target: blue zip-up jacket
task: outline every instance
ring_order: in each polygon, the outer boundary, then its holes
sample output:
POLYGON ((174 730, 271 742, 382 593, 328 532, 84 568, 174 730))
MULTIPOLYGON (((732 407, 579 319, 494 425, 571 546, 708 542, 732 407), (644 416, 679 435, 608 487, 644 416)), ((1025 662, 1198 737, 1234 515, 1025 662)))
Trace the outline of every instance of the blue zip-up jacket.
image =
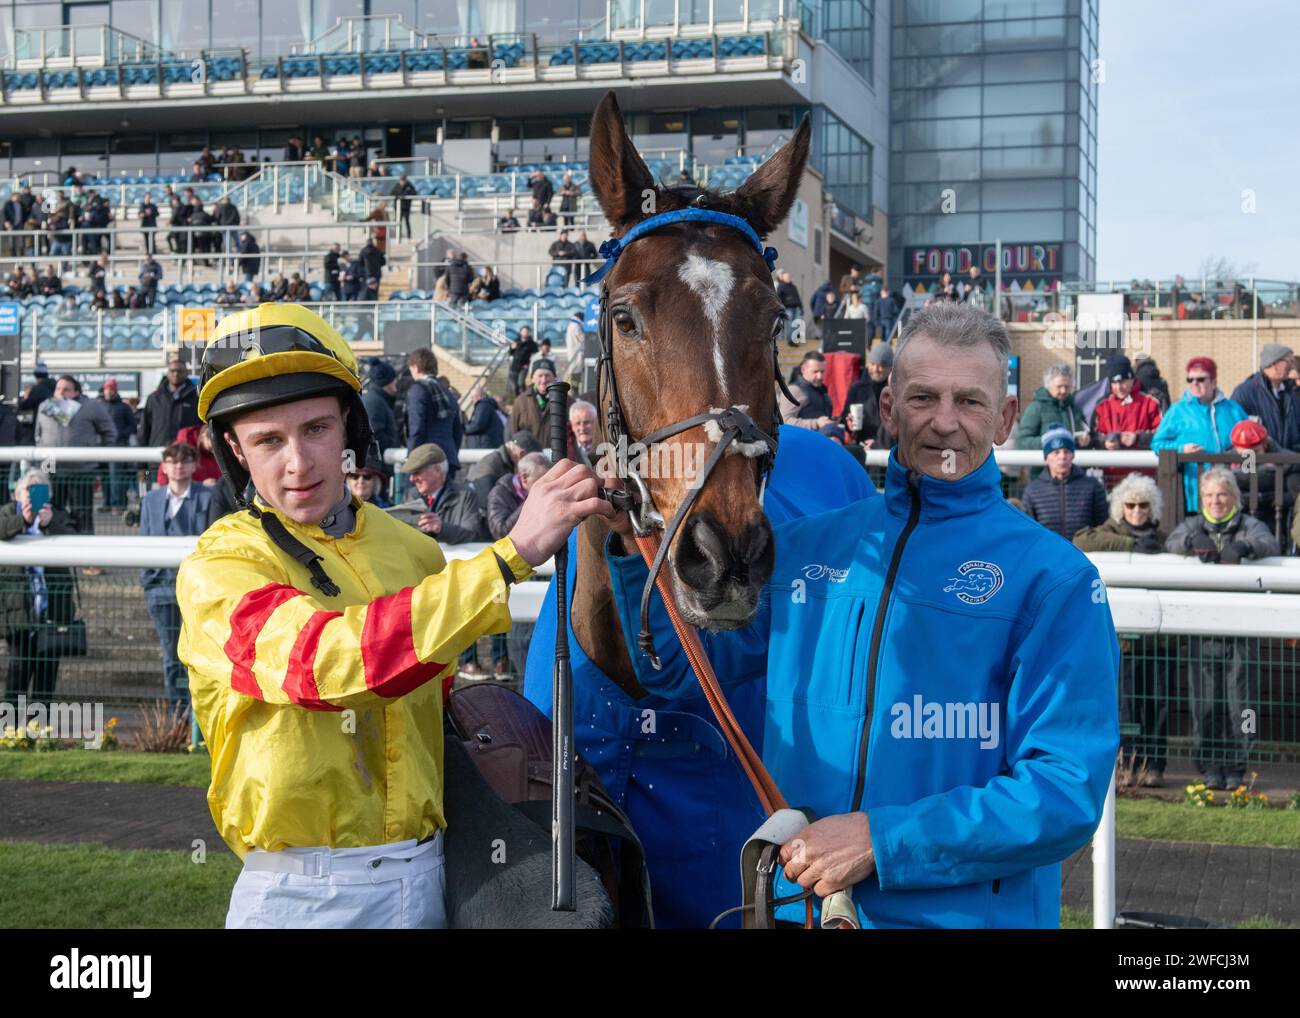
MULTIPOLYGON (((778 526, 776 566, 758 616, 748 629, 703 636, 719 679, 763 668, 767 676, 763 758, 788 801, 826 816, 866 810, 875 854, 875 871, 853 890, 863 927, 1051 927, 1059 925, 1060 862, 1089 840, 1099 821, 1119 745, 1117 707, 1118 645, 1099 575, 1083 553, 1004 502, 993 456, 969 476, 951 482, 910 474, 891 454, 884 497, 778 526)), ((676 653, 656 673, 638 652, 637 677, 647 688, 668 697, 695 681, 676 653)), ((627 596, 646 567, 631 557, 614 560, 624 628, 635 626, 636 604, 627 596)), ((659 648, 669 647, 667 617, 657 599, 653 628, 659 648)))
MULTIPOLYGON (((637 701, 614 683, 585 654, 569 627, 577 750, 595 766, 611 795, 628 814, 645 847, 657 927, 702 928, 725 909, 740 904, 736 878, 742 844, 763 821, 763 812, 694 679, 669 695, 649 695, 637 701)), ((803 429, 781 425, 777 458, 764 500, 765 510, 774 527, 790 519, 867 499, 880 500, 866 471, 830 439, 803 429)), ((556 619, 553 581, 541 610, 529 647, 524 695, 549 716, 551 712, 556 619)), ((726 676, 732 709, 755 747, 761 747, 763 719, 763 669, 756 667, 726 676)), ((682 653, 672 630, 656 636, 660 654, 682 653)), ((576 569, 576 536, 570 536, 567 591, 572 599, 576 569)), ((629 647, 636 647, 641 587, 620 592, 637 605, 629 647)))
MULTIPOLYGON (((1216 389, 1215 397, 1209 405, 1203 404, 1191 391, 1185 391, 1181 399, 1169 407, 1152 439, 1151 446, 1152 450, 1177 449, 1188 443, 1199 444, 1206 452, 1217 453, 1231 451, 1230 433, 1234 425, 1248 417, 1247 413, 1241 406, 1216 389)), ((1189 513, 1199 512, 1197 477, 1199 468, 1196 463, 1186 463, 1183 467, 1186 508, 1189 513)))

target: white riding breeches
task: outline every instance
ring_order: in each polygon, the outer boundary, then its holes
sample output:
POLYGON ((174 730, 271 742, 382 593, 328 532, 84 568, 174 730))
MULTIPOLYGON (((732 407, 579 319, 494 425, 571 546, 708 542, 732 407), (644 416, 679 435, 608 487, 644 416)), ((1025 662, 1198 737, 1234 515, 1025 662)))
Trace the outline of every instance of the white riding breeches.
POLYGON ((347 849, 291 848, 279 852, 249 851, 233 890, 225 927, 229 929, 279 928, 440 929, 446 926, 443 833, 419 844, 413 839, 387 845, 347 849))

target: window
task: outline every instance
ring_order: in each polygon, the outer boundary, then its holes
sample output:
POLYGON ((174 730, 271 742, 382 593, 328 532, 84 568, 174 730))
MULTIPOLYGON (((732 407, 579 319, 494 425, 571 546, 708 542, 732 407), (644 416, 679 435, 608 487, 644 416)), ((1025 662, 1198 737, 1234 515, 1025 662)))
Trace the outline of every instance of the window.
POLYGON ((873 15, 872 5, 866 0, 822 0, 822 35, 826 42, 842 56, 848 64, 868 82, 872 81, 873 15))
POLYGON ((1065 172, 1065 150, 1063 146, 1037 148, 984 149, 982 162, 984 177, 989 178, 1004 178, 1026 176, 1045 176, 1060 175, 1065 172))
POLYGON ((814 107, 813 137, 821 140, 814 152, 813 164, 823 173, 824 180, 823 189, 834 196, 836 204, 869 220, 872 208, 871 183, 873 150, 869 143, 822 106, 814 107))
MULTIPOLYGON (((901 23, 912 25, 944 23, 979 20, 982 15, 982 0, 906 0, 903 4, 901 23)), ((900 6, 895 3, 895 11, 900 6)))
POLYGON ((971 118, 936 119, 935 120, 907 121, 895 125, 899 135, 895 142, 895 148, 909 151, 927 149, 977 147, 980 143, 980 120, 971 118))
POLYGON ((1062 143, 1064 139, 1065 118, 1063 114, 1049 115, 987 117, 983 119, 983 144, 987 147, 1005 147, 1035 145, 1044 147, 1062 143))
MULTIPOLYGON (((212 0, 212 17, 211 48, 243 47, 251 59, 261 56, 259 0, 212 0)), ((208 45, 207 19, 205 13, 197 26, 189 21, 178 21, 175 32, 193 32, 203 40, 185 48, 191 52, 208 45)), ((172 8, 192 8, 198 10, 206 7, 204 0, 182 0, 178 3, 167 0, 163 5, 165 38, 168 19, 172 16, 172 8)))
POLYGON ((951 182, 979 179, 979 150, 956 150, 906 153, 902 161, 902 181, 926 181, 951 182))
POLYGON ((109 172, 114 175, 125 174, 140 174, 153 175, 157 171, 156 137, 152 135, 131 136, 119 135, 110 140, 109 172))
POLYGON ((1060 211, 1048 212, 1029 212, 986 214, 982 215, 981 236, 987 239, 999 238, 1006 242, 1052 241, 1062 239, 1063 216, 1060 211))
POLYGON ((1063 207, 1063 182, 1059 180, 1029 180, 1025 181, 985 181, 982 185, 984 211, 1047 209, 1063 207))
POLYGON ((735 156, 739 148, 740 114, 735 112, 711 111, 700 111, 691 117, 691 148, 693 157, 698 161, 710 165, 721 164, 726 158, 735 156))
POLYGON ((1063 84, 1041 83, 1043 84, 999 85, 985 87, 983 112, 987 115, 1036 113, 1040 112, 1051 113, 1065 109, 1065 89, 1063 84))
POLYGON ((980 89, 976 87, 954 87, 925 90, 893 90, 891 97, 892 112, 895 118, 966 117, 977 117, 980 113, 980 89))
POLYGON ((895 62, 895 87, 921 88, 948 87, 962 85, 978 85, 981 81, 980 71, 981 63, 980 58, 975 56, 942 56, 915 58, 895 62))
POLYGON ((792 110, 784 109, 768 110, 758 109, 747 111, 745 117, 745 150, 747 154, 761 154, 778 141, 788 140, 793 134, 798 119, 792 110))
POLYGON ((991 54, 984 59, 984 83, 1017 83, 1021 82, 1062 80, 1065 76, 1066 61, 1064 50, 1010 54, 991 54))

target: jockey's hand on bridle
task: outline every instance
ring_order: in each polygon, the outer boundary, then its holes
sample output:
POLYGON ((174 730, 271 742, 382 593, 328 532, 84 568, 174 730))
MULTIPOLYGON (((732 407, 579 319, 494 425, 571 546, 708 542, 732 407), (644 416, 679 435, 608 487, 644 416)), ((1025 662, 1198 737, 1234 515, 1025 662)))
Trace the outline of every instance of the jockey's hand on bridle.
MULTIPOLYGON (((629 513, 625 511, 616 511, 614 515, 607 518, 606 522, 622 541, 625 550, 635 548, 634 533, 629 513)), ((625 486, 621 478, 617 477, 614 471, 601 471, 598 466, 598 475, 604 488, 618 490, 622 490, 625 486)))
POLYGON ((515 525, 508 534, 521 557, 533 568, 543 563, 565 544, 573 527, 591 514, 609 518, 615 514, 614 508, 600 496, 598 478, 590 468, 566 459, 561 459, 531 485, 515 525))

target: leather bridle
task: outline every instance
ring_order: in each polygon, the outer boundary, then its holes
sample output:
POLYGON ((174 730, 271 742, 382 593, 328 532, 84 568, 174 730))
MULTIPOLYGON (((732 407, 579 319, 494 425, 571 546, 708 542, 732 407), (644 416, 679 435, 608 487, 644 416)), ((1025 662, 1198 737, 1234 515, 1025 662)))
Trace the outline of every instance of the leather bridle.
MULTIPOLYGON (((657 550, 642 595, 638 646, 657 670, 661 665, 648 624, 651 594, 678 531, 714 468, 729 451, 749 454, 758 449, 756 481, 760 504, 775 460, 781 417, 775 400, 770 434, 759 427, 742 404, 710 409, 658 429, 638 440, 629 434, 619 394, 613 355, 613 339, 608 311, 608 284, 603 282, 599 299, 597 398, 603 404, 607 385, 609 394, 605 425, 606 441, 618 449, 620 441, 638 445, 648 453, 669 438, 696 427, 703 427, 716 445, 670 521, 666 525, 640 472, 626 469, 622 456, 614 455, 615 475, 624 485, 621 489, 603 489, 603 493, 617 508, 628 512, 635 533, 642 538, 657 529, 665 532, 657 550)), ((774 248, 764 246, 753 227, 740 217, 700 207, 698 198, 692 207, 652 216, 636 224, 620 238, 608 240, 599 249, 606 262, 583 281, 600 282, 622 252, 637 239, 657 229, 682 222, 700 222, 725 226, 744 234, 772 271, 778 255, 774 248)), ((781 375, 775 333, 772 338, 773 374, 778 385, 790 402, 796 402, 781 375)))

